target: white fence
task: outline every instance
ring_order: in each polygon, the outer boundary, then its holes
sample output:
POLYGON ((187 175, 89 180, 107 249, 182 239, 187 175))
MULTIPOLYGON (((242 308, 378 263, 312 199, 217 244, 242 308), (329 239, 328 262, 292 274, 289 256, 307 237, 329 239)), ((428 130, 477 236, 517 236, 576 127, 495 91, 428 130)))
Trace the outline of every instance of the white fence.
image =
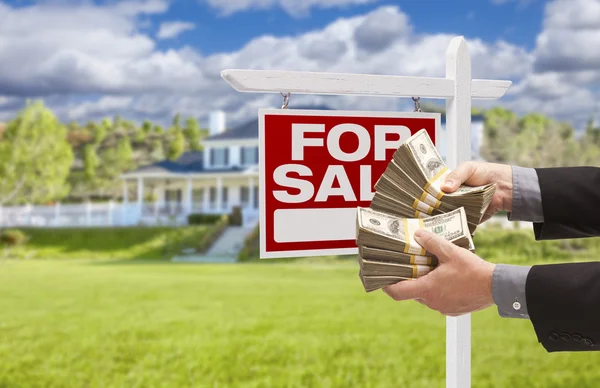
MULTIPOLYGON (((21 227, 25 226, 38 227, 100 227, 146 225, 186 225, 188 212, 180 202, 161 202, 140 204, 136 203, 110 203, 60 204, 45 206, 27 206, 0 207, 0 227, 21 227)), ((258 209, 242 208, 243 226, 255 226, 258 222, 258 209)), ((192 213, 217 214, 227 214, 231 212, 231 207, 227 206, 222 209, 217 209, 213 207, 206 209, 194 207, 192 213)))

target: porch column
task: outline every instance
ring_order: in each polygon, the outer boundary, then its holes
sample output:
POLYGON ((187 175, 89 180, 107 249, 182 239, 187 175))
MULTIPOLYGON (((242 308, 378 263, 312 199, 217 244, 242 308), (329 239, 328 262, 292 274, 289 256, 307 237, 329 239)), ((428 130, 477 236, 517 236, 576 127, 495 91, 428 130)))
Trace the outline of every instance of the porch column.
POLYGON ((125 179, 123 182, 123 204, 126 205, 128 204, 128 181, 125 179))
POLYGON ((222 179, 219 175, 219 177, 217 177, 217 202, 216 206, 218 211, 221 212, 222 210, 222 179))
POLYGON ((251 209, 254 209, 254 177, 252 176, 250 176, 248 186, 249 184, 249 206, 247 206, 251 209))
POLYGON ((143 199, 144 191, 144 184, 143 179, 142 177, 138 177, 137 186, 137 192, 138 190, 137 197, 138 207, 141 214, 141 210, 142 212, 144 197, 143 199))
POLYGON ((188 177, 186 183, 186 203, 185 201, 186 207, 186 211, 189 215, 192 211, 192 186, 192 182, 191 178, 188 177))
POLYGON ((128 225, 127 214, 129 202, 128 193, 129 195, 128 186, 128 180, 124 178, 123 183, 123 201, 121 205, 121 225, 128 225))
POLYGON ((203 213, 208 212, 209 208, 209 193, 210 187, 205 185, 202 191, 203 193, 203 213))

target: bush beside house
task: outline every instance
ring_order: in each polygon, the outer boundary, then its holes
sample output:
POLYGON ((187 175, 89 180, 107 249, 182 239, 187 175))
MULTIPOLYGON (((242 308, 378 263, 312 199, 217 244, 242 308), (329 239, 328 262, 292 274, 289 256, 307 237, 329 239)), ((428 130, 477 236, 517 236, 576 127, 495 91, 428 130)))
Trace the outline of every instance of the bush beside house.
POLYGON ((246 238, 243 247, 238 255, 238 261, 243 262, 258 259, 259 257, 259 249, 260 245, 259 234, 260 229, 258 224, 246 238))
POLYGON ((223 215, 218 217, 221 218, 214 224, 208 232, 203 235, 200 241, 196 247, 196 252, 203 254, 207 252, 212 245, 224 232, 229 225, 229 218, 227 215, 223 215))
POLYGON ((196 213, 194 214, 190 214, 188 217, 188 225, 197 225, 214 224, 221 220, 222 216, 223 215, 217 214, 206 214, 196 213))

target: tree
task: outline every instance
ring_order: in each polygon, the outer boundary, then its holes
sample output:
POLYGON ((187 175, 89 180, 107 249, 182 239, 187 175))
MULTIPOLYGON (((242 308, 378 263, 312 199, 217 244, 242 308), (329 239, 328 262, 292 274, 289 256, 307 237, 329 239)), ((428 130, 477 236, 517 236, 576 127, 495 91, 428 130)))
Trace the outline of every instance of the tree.
POLYGON ((66 139, 67 131, 52 111, 45 107, 42 101, 27 102, 26 107, 17 114, 16 118, 10 121, 7 125, 0 143, 0 196, 0 205, 12 203, 41 203, 62 198, 68 193, 69 188, 67 180, 73 160, 73 153, 70 145, 66 139))
POLYGON ((164 131, 162 127, 159 125, 155 125, 157 126, 154 126, 153 130, 155 134, 164 135, 164 131))
POLYGON ((99 144, 103 142, 107 135, 107 131, 104 125, 95 123, 93 122, 88 122, 87 126, 86 126, 88 130, 92 135, 93 137, 93 141, 95 144, 99 144))
POLYGON ((198 151, 202 150, 201 139, 201 132, 197 121, 194 117, 190 117, 186 119, 185 124, 184 134, 188 144, 188 148, 193 151, 198 151))
POLYGON ((168 137, 167 158, 170 160, 176 160, 185 150, 185 138, 181 129, 176 127, 171 127, 169 130, 168 137))
POLYGON ((114 116, 112 123, 113 131, 116 132, 120 131, 120 130, 122 126, 122 121, 121 116, 117 114, 117 115, 114 116))
POLYGON ((99 161, 98 157, 96 153, 96 146, 89 144, 84 147, 83 159, 84 171, 84 175, 85 179, 89 182, 93 182, 96 177, 96 169, 99 165, 99 161))
POLYGON ((599 163, 600 148, 594 141, 596 134, 588 128, 586 135, 583 139, 576 139, 573 127, 566 123, 561 123, 541 114, 533 113, 520 118, 512 112, 503 108, 494 108, 486 112, 485 119, 484 136, 481 153, 487 161, 518 165, 526 167, 547 167, 570 166, 599 163))
POLYGON ((106 133, 112 133, 113 131, 113 126, 112 122, 110 118, 104 118, 101 124, 103 128, 104 128, 106 133))
POLYGON ((117 144, 116 151, 116 162, 119 167, 123 172, 133 167, 133 153, 129 137, 124 136, 119 139, 117 144))
POLYGON ((142 125, 142 129, 145 135, 149 135, 152 131, 153 127, 151 122, 149 120, 145 120, 142 125))
POLYGON ((165 159, 163 141, 159 139, 156 139, 152 141, 151 148, 151 159, 154 161, 160 161, 165 159))
POLYGON ((180 113, 176 113, 174 117, 173 116, 172 127, 173 127, 178 130, 181 129, 181 117, 180 113))

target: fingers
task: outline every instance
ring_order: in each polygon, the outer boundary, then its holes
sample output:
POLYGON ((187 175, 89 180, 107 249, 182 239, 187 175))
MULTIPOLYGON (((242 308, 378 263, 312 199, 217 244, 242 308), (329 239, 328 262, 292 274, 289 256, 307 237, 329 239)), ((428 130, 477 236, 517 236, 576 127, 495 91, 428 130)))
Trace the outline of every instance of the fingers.
POLYGON ((406 280, 383 288, 383 290, 386 294, 394 299, 394 300, 399 301, 415 299, 421 299, 425 293, 426 283, 422 278, 414 280, 406 280))
POLYGON ((441 187, 442 190, 448 193, 451 193, 457 190, 460 186, 462 184, 468 181, 473 175, 477 169, 477 165, 472 162, 466 162, 461 164, 448 175, 445 182, 441 187))
POLYGON ((421 229, 415 232, 414 237, 418 244, 428 252, 436 256, 441 263, 449 260, 456 254, 457 246, 438 235, 421 229))

